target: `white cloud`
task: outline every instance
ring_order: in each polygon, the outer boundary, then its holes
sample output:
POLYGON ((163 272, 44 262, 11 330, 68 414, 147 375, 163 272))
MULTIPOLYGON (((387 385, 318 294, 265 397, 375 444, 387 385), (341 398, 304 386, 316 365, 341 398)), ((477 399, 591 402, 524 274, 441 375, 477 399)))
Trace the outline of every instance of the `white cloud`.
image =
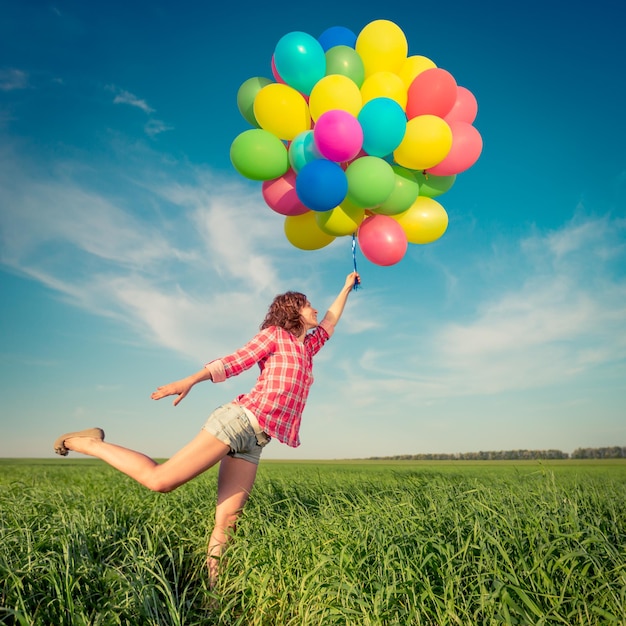
POLYGON ((130 106, 138 108, 148 114, 153 113, 154 109, 149 106, 146 101, 125 90, 118 90, 113 87, 109 89, 117 92, 113 100, 114 104, 126 104, 130 106))
POLYGON ((162 120, 152 119, 144 126, 145 133, 151 137, 154 137, 164 132, 173 130, 173 127, 165 124, 162 120))
MULTIPOLYGON (((402 348, 393 350, 369 349, 363 353, 360 364, 364 370, 376 374, 374 387, 360 389, 361 396, 374 397, 377 393, 408 392, 422 399, 481 394, 495 394, 515 390, 533 389, 568 383, 602 366, 623 362, 626 357, 626 280, 623 273, 612 266, 624 267, 625 248, 622 244, 625 227, 623 220, 578 217, 562 228, 546 235, 537 234, 521 242, 512 265, 519 269, 507 283, 497 285, 492 294, 484 299, 467 303, 476 310, 471 319, 464 321, 441 321, 432 332, 417 332, 412 338, 406 337, 402 348)), ((473 281, 480 280, 480 274, 473 274, 473 281)))
POLYGON ((7 69, 0 69, 0 91, 11 91, 29 88, 29 83, 28 74, 21 70, 14 68, 7 69))

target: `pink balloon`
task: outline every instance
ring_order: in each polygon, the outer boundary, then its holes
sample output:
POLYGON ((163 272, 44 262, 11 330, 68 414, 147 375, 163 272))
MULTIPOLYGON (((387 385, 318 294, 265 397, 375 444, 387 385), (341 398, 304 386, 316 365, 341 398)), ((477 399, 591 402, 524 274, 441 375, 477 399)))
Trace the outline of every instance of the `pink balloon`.
POLYGON ((456 100, 450 112, 444 118, 446 122, 461 121, 472 124, 476 119, 478 108, 477 100, 471 91, 464 87, 458 86, 457 91, 456 100))
POLYGON ((416 76, 409 87, 406 109, 408 119, 421 115, 431 114, 442 118, 450 112, 456 100, 457 92, 456 79, 447 71, 438 67, 425 70, 416 76))
POLYGON ((398 222, 389 216, 378 214, 366 218, 361 224, 357 232, 357 240, 361 251, 368 260, 376 265, 387 266, 398 263, 405 255, 408 245, 407 235, 398 222))
POLYGON ((296 192, 296 174, 293 169, 289 169, 283 176, 275 179, 262 181, 262 194, 265 201, 270 208, 281 215, 290 216, 302 215, 310 210, 301 203, 296 192))
POLYGON ((319 151, 325 158, 339 163, 351 160, 358 154, 362 147, 363 141, 363 131, 356 117, 344 110, 335 109, 324 112, 318 119, 313 130, 315 143, 319 151))
POLYGON ((274 55, 272 55, 271 62, 271 68, 272 74, 274 78, 277 83, 285 84, 285 82, 281 77, 279 74, 277 69, 275 63, 274 55))
POLYGON ((427 173, 439 176, 448 176, 460 173, 471 167, 478 159, 482 151, 483 144, 481 135, 477 129, 469 123, 460 121, 456 121, 449 124, 452 134, 452 145, 448 154, 441 162, 427 170, 427 173))

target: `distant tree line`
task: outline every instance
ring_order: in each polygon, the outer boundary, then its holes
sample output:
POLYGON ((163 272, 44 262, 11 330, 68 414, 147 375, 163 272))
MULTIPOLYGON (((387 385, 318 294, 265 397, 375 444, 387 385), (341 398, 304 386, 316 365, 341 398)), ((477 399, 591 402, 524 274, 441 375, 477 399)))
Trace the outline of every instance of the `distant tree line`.
POLYGON ((446 460, 523 460, 584 459, 605 459, 626 458, 626 447, 612 446, 614 447, 588 448, 578 448, 571 454, 554 449, 544 450, 528 450, 524 449, 503 451, 485 451, 462 453, 443 453, 407 454, 382 457, 376 456, 367 458, 370 460, 423 460, 427 461, 446 460))

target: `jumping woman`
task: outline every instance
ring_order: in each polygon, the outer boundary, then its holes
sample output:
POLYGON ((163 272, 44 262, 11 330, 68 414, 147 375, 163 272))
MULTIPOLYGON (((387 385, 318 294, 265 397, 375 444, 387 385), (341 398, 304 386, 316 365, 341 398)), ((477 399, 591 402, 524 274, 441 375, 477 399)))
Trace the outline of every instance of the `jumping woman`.
POLYGON ((72 451, 99 458, 151 490, 165 493, 173 490, 219 463, 215 524, 209 542, 207 560, 210 582, 214 586, 218 572, 219 558, 253 487, 262 450, 273 437, 293 448, 300 445, 299 432, 302 415, 312 381, 312 359, 331 336, 354 286, 360 282, 359 275, 355 271, 347 276, 343 287, 319 324, 316 312, 304 294, 290 291, 275 297, 256 336, 234 353, 208 363, 198 373, 157 388, 150 397, 155 400, 174 395, 174 406, 184 399, 195 384, 204 381, 221 382, 258 364, 260 373, 251 391, 216 409, 193 440, 162 464, 142 453, 104 441, 103 429, 94 428, 62 435, 54 444, 55 452, 63 456, 72 451))

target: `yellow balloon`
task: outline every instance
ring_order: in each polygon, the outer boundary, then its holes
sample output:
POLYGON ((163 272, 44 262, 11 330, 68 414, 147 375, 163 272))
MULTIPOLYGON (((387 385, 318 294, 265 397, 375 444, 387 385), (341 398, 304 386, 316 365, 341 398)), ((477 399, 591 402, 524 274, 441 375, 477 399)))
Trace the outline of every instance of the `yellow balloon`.
POLYGON ((292 140, 300 133, 311 129, 311 118, 307 102, 301 93, 286 84, 278 83, 271 83, 260 90, 255 97, 253 107, 254 115, 261 128, 270 132, 282 140, 292 140))
POLYGON ((361 87, 361 93, 363 105, 374 98, 385 97, 394 100, 401 106, 403 110, 406 109, 407 99, 407 88, 401 78, 396 74, 386 71, 379 71, 366 78, 361 87))
POLYGON ((339 206, 329 211, 319 212, 315 215, 317 224, 322 231, 330 235, 337 236, 345 236, 353 234, 358 228, 365 216, 365 209, 356 206, 345 199, 339 206))
POLYGON ((311 91, 309 98, 309 109, 313 120, 317 121, 322 114, 330 110, 338 109, 346 111, 356 117, 360 111, 362 106, 362 99, 360 90, 356 83, 346 76, 337 74, 332 74, 322 78, 316 83, 311 91))
POLYGON ((418 55, 412 55, 414 56, 409 56, 403 64, 398 74, 403 81, 407 89, 409 88, 416 76, 425 70, 437 67, 435 63, 430 59, 424 56, 418 55))
POLYGON ((360 32, 356 40, 355 49, 362 59, 364 65, 366 78, 378 71, 388 71, 396 73, 400 70, 407 57, 408 47, 406 36, 400 27, 388 20, 376 20, 366 25, 360 32))
POLYGON ((328 245, 334 241, 335 237, 324 232, 318 227, 314 210, 309 212, 295 216, 286 216, 284 223, 284 229, 285 235, 289 242, 295 247, 304 250, 314 250, 322 248, 328 245))
POLYGON ((441 118, 433 115, 421 115, 410 119, 407 123, 405 134, 403 140, 393 153, 395 161, 400 165, 408 169, 423 170, 433 167, 444 159, 450 151, 452 144, 452 132, 449 125, 441 118))
POLYGON ((446 231, 448 224, 448 217, 447 213, 442 205, 433 199, 428 197, 418 197, 410 208, 406 211, 397 215, 390 216, 399 223, 407 236, 408 243, 419 244, 427 244, 435 241, 441 237, 446 231))

